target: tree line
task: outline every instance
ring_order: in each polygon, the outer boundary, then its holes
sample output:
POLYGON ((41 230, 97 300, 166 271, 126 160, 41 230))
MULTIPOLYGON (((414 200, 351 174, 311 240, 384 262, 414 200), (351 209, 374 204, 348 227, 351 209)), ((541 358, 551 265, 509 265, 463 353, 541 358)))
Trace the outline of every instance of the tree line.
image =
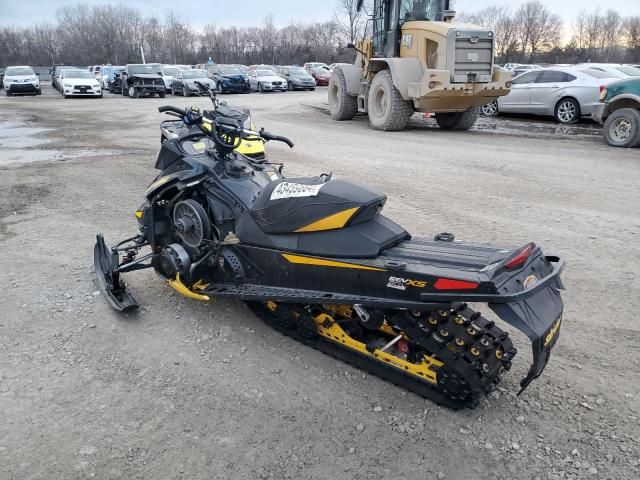
POLYGON ((617 11, 610 9, 603 11, 599 8, 592 11, 580 10, 571 24, 566 25, 561 18, 537 0, 524 2, 515 10, 502 6, 490 6, 474 12, 462 12, 455 20, 473 23, 493 29, 495 36, 496 56, 499 62, 538 63, 579 63, 583 62, 640 63, 640 16, 623 17, 617 11))
MULTIPOLYGON (((328 62, 352 61, 354 53, 346 45, 360 39, 367 24, 365 13, 356 11, 357 0, 336 0, 335 12, 331 20, 309 23, 297 22, 278 28, 271 16, 267 16, 260 25, 251 27, 221 26, 209 24, 198 30, 173 10, 161 18, 153 15, 145 16, 138 10, 122 4, 91 6, 83 4, 59 8, 54 22, 27 27, 0 26, 0 65, 25 64, 43 66, 58 63, 85 65, 108 63, 121 64, 141 62, 141 46, 147 62, 186 64, 205 63, 210 56, 216 63, 265 64, 300 64, 316 60, 328 62)), ((623 17, 613 9, 578 12, 574 21, 568 24, 537 0, 529 0, 514 9, 502 6, 490 6, 474 12, 461 12, 455 21, 474 23, 495 31, 496 58, 498 62, 544 63, 613 62, 640 63, 640 16, 623 17)), ((372 11, 371 0, 367 0, 368 12, 372 11)))
POLYGON ((300 64, 319 59, 326 62, 352 61, 353 51, 345 47, 356 36, 352 28, 360 28, 362 14, 357 14, 355 19, 350 17, 344 6, 355 12, 356 0, 340 0, 331 20, 310 23, 294 22, 280 29, 276 26, 272 16, 267 16, 259 26, 246 27, 206 25, 200 30, 194 29, 189 22, 174 11, 170 11, 162 18, 144 15, 137 9, 121 4, 90 6, 86 4, 64 7, 57 10, 55 23, 48 23, 27 27, 0 26, 0 66, 23 64, 44 66, 59 63, 86 65, 109 63, 114 64, 141 63, 141 46, 147 62, 186 64, 206 63, 210 56, 216 63, 261 64, 300 64))

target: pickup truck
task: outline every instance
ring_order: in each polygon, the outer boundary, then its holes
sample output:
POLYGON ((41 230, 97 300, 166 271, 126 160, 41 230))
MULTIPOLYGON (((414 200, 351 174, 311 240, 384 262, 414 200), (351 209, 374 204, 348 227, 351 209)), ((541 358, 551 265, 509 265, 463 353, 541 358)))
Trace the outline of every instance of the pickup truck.
POLYGON ((160 98, 164 98, 166 93, 164 82, 160 73, 160 68, 154 64, 127 64, 121 74, 122 84, 122 95, 137 98, 143 96, 153 96, 157 93, 160 98))
POLYGON ((608 144, 617 147, 640 147, 640 78, 632 77, 608 84, 602 91, 600 97, 600 103, 594 108, 593 119, 599 123, 603 124, 603 131, 604 137, 608 144))

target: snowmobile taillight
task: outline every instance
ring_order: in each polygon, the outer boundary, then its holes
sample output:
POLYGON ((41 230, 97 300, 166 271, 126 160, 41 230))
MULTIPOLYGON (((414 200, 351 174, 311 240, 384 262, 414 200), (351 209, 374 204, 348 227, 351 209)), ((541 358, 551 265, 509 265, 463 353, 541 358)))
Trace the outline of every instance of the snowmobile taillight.
POLYGON ((510 261, 505 264, 505 268, 511 270, 522 266, 528 259, 536 244, 531 243, 519 251, 510 261))
POLYGON ((434 288, 438 290, 469 290, 476 289, 479 284, 474 282, 470 282, 458 280, 442 278, 440 278, 434 283, 434 288))

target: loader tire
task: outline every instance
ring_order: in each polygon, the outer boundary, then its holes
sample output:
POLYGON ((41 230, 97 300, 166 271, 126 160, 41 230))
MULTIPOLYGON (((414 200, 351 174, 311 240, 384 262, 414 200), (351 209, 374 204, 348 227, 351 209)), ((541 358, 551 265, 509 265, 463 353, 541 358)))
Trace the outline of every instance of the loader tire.
POLYGON ((392 77, 389 70, 382 70, 376 74, 371 83, 368 98, 368 113, 371 126, 374 130, 393 131, 397 131, 405 128, 410 118, 414 112, 411 102, 404 100, 400 93, 393 84, 392 77))
POLYGON ((469 130, 476 122, 479 116, 481 107, 473 107, 463 112, 456 112, 436 113, 435 116, 436 121, 440 128, 447 130, 469 130))
POLYGON ((341 69, 337 68, 334 71, 330 79, 328 89, 328 95, 329 109, 333 119, 338 121, 351 120, 356 114, 358 110, 357 103, 357 98, 348 94, 347 87, 346 78, 341 69))

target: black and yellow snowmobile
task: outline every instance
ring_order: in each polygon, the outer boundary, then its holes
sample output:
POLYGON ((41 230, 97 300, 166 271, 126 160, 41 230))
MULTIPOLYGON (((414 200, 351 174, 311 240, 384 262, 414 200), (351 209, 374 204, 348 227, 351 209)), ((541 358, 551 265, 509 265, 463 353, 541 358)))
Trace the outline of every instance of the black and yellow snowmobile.
POLYGON ((460 242, 447 232, 431 238, 412 238, 408 232, 381 213, 387 197, 377 190, 324 174, 313 178, 284 178, 279 166, 235 153, 243 138, 258 136, 265 141, 280 141, 293 146, 290 140, 266 132, 246 130, 247 113, 216 102, 213 109, 204 115, 196 110, 161 106, 160 111, 179 117, 189 129, 185 135, 163 141, 155 166, 161 172, 145 192, 145 201, 137 212, 138 234, 109 248, 100 234, 93 251, 97 283, 113 308, 124 313, 138 306, 121 277, 123 273, 151 267, 173 288, 189 298, 206 301, 218 297, 244 299, 252 310, 269 324, 289 336, 451 408, 472 407, 497 384, 502 373, 509 370, 516 351, 506 331, 468 306, 466 302, 485 303, 500 319, 524 332, 533 343, 533 364, 521 384, 522 390, 543 371, 558 337, 563 309, 560 274, 565 262, 558 257, 545 255, 533 242, 517 248, 460 242))

